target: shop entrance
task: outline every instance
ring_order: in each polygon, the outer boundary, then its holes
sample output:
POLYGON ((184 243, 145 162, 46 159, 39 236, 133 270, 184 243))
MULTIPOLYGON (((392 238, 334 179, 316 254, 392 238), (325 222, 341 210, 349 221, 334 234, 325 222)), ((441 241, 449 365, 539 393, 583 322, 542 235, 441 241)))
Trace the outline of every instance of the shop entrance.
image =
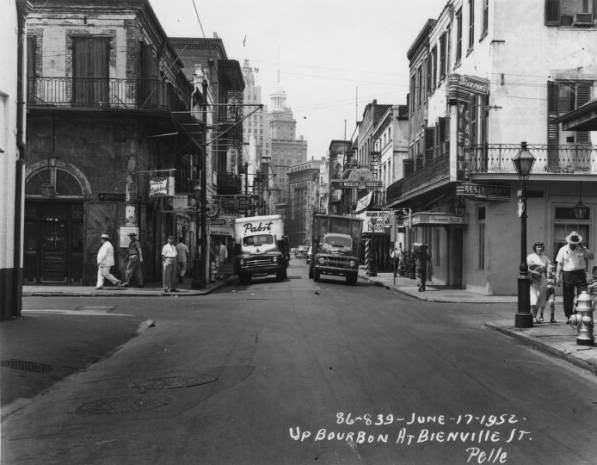
POLYGON ((452 288, 461 289, 463 286, 462 280, 463 268, 463 229, 460 227, 447 227, 448 255, 448 279, 447 285, 452 288))
POLYGON ((63 202, 27 201, 25 210, 24 277, 25 284, 39 284, 58 283, 65 284, 82 283, 83 256, 83 202, 63 202))

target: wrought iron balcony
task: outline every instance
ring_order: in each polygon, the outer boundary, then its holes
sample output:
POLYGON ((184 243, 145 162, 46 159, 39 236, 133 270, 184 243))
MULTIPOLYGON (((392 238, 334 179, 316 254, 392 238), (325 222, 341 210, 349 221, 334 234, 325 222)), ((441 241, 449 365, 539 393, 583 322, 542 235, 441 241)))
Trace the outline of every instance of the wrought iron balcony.
MULTIPOLYGON (((532 170, 534 174, 552 173, 557 174, 597 174, 597 146, 568 144, 564 145, 534 145, 528 144, 527 147, 536 160, 532 170)), ((472 147, 468 152, 470 174, 503 173, 515 173, 515 169, 512 161, 520 149, 520 144, 492 144, 472 147)))
POLYGON ((107 109, 160 110, 181 111, 186 109, 190 100, 190 91, 170 84, 157 79, 118 79, 96 78, 46 77, 28 78, 27 93, 27 106, 32 107, 98 108, 107 109))
POLYGON ((235 174, 229 173, 218 173, 217 180, 218 185, 217 188, 217 193, 220 195, 227 195, 240 194, 242 190, 242 181, 240 176, 235 174))
POLYGON ((442 156, 442 157, 434 159, 419 167, 412 173, 393 183, 386 189, 386 201, 391 202, 421 187, 439 180, 449 177, 449 156, 442 156))

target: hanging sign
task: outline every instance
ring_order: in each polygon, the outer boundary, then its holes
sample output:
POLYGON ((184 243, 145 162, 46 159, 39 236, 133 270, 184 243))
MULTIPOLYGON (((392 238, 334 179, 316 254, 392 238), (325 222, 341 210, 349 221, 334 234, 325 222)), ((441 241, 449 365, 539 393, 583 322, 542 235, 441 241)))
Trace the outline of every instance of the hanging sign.
POLYGON ((363 227, 362 232, 365 234, 388 234, 391 232, 393 211, 366 211, 356 216, 363 219, 363 227))

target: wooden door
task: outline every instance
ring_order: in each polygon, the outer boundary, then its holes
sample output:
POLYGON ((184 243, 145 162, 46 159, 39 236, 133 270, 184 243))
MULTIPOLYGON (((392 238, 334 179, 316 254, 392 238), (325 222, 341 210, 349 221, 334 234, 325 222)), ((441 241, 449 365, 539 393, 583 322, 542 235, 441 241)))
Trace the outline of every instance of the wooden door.
POLYGON ((109 95, 108 91, 109 83, 109 39, 101 37, 75 37, 73 40, 73 103, 77 105, 104 105, 109 103, 109 95))

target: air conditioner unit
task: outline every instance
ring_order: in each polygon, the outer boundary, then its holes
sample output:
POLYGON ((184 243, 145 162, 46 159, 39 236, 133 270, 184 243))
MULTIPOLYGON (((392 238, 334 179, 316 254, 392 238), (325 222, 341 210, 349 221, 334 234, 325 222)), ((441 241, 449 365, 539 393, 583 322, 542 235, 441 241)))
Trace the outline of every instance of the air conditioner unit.
POLYGON ((579 13, 574 15, 573 25, 576 26, 592 26, 594 23, 593 18, 593 14, 591 13, 579 13))

